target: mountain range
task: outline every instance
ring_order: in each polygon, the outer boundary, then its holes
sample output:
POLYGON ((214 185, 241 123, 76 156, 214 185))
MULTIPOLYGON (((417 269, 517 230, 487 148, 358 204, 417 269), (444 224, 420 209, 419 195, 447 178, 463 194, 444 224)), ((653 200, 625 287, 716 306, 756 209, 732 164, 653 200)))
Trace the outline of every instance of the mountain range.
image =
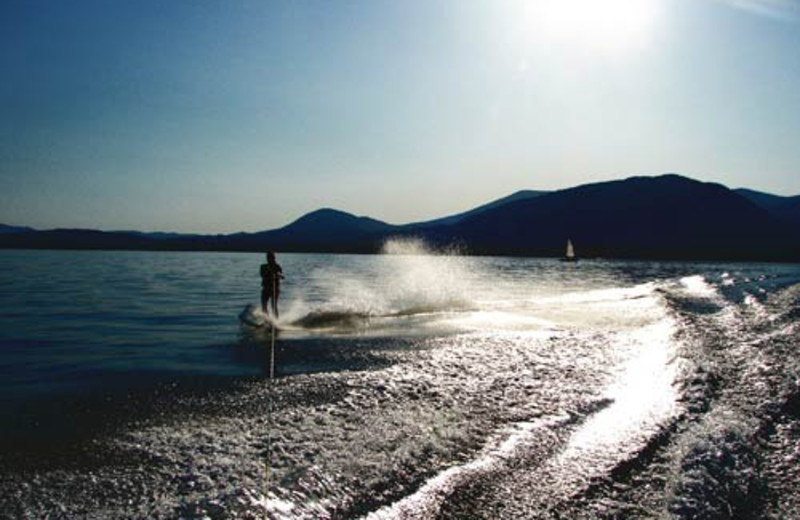
POLYGON ((0 248, 187 250, 232 251, 283 251, 373 253, 379 251, 386 240, 394 237, 423 239, 434 247, 456 246, 466 253, 539 256, 561 256, 567 239, 572 240, 579 256, 586 257, 676 259, 755 260, 800 261, 800 196, 784 197, 742 188, 733 190, 718 184, 702 182, 674 174, 651 177, 633 177, 621 180, 588 184, 555 191, 521 191, 462 213, 424 222, 395 225, 329 208, 314 211, 281 228, 258 232, 214 235, 73 229, 36 230, 25 227, 0 225, 0 248))

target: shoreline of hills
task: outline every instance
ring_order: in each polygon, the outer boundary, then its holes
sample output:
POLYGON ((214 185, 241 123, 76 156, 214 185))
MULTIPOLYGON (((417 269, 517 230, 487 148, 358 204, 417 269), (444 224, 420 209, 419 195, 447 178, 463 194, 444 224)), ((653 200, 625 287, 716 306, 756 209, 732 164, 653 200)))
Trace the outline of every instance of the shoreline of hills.
POLYGON ((378 253, 388 238, 419 238, 436 249, 455 247, 466 254, 557 257, 563 255, 567 239, 572 240, 580 257, 631 258, 670 260, 737 260, 800 261, 800 196, 783 197, 742 188, 733 190, 719 184, 702 182, 674 174, 632 178, 588 184, 555 191, 521 191, 462 213, 429 221, 402 225, 395 225, 333 209, 318 209, 281 228, 251 233, 219 234, 215 235, 81 229, 36 230, 28 227, 0 225, 0 249, 148 250, 155 251, 263 251, 270 249, 282 252, 378 253))

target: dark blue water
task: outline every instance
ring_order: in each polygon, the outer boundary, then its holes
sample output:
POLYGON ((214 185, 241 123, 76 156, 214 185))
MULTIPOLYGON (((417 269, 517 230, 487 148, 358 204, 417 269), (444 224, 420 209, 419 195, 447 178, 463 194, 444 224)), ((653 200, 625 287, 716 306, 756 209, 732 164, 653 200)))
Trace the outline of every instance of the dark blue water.
POLYGON ((112 385, 134 384, 138 380, 167 373, 200 373, 231 374, 258 373, 258 368, 237 363, 228 347, 236 341, 236 311, 257 289, 254 276, 246 270, 259 260, 244 255, 158 254, 115 252, 51 252, 7 251, 0 254, 0 275, 3 291, 0 295, 0 350, 3 358, 0 367, 0 394, 13 399, 92 391, 112 385))

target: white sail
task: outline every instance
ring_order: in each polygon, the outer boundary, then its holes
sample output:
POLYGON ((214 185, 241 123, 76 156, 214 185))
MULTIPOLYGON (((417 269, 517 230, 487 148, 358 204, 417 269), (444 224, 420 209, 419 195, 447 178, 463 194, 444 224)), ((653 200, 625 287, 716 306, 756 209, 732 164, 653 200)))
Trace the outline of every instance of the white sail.
POLYGON ((566 258, 571 259, 573 259, 575 256, 574 250, 572 242, 568 239, 567 243, 566 252, 566 258))

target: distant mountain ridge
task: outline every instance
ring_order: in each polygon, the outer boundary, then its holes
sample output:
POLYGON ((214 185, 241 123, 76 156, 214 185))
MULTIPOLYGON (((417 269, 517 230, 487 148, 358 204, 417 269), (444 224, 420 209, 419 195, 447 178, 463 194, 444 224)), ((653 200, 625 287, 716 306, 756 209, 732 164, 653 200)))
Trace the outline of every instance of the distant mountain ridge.
POLYGON ((672 174, 655 177, 634 177, 624 180, 584 185, 547 194, 532 200, 515 201, 466 220, 456 226, 450 233, 465 243, 478 245, 484 253, 502 249, 508 254, 556 255, 563 251, 565 240, 570 237, 583 256, 667 258, 732 258, 781 257, 788 253, 781 239, 789 229, 774 219, 765 211, 719 184, 703 183, 672 174))
POLYGON ((331 234, 338 235, 355 232, 369 233, 386 231, 397 227, 369 217, 357 217, 346 212, 328 208, 324 208, 307 214, 303 216, 286 226, 277 230, 286 233, 293 233, 302 234, 311 238, 319 238, 322 233, 327 236, 331 234))
POLYGON ((796 196, 784 197, 742 188, 734 190, 734 191, 767 211, 776 218, 795 225, 800 225, 800 196, 796 196))
POLYGON ((503 205, 513 201, 531 199, 547 193, 546 191, 520 190, 508 196, 501 198, 467 211, 454 215, 433 220, 409 224, 403 227, 416 229, 425 228, 441 225, 446 225, 455 224, 465 219, 503 205))
POLYGON ((34 229, 29 227, 23 226, 15 226, 3 224, 0 224, 0 234, 7 233, 15 233, 35 231, 34 229))
POLYGON ((543 256, 561 256, 568 238, 572 240, 579 256, 665 259, 776 260, 800 261, 800 197, 782 197, 745 189, 731 190, 719 184, 702 182, 674 174, 651 177, 638 177, 588 184, 550 192, 525 190, 449 217, 402 225, 396 225, 330 208, 313 211, 280 228, 253 233, 236 233, 225 235, 186 235, 169 233, 109 232, 90 230, 55 230, 39 231, 16 227, 16 232, 0 232, 0 247, 21 248, 263 251, 267 249, 286 251, 373 253, 379 251, 386 240, 393 237, 418 237, 436 246, 458 245, 468 253, 543 256))

